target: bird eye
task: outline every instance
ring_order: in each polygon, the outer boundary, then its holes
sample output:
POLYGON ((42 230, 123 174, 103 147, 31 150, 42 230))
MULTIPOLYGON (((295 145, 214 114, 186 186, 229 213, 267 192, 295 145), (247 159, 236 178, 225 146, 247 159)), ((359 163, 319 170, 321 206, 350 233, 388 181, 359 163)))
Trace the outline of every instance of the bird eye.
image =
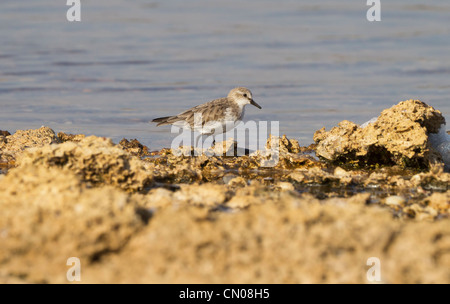
POLYGON ((242 95, 245 96, 243 97, 247 98, 247 94, 246 93, 242 95))

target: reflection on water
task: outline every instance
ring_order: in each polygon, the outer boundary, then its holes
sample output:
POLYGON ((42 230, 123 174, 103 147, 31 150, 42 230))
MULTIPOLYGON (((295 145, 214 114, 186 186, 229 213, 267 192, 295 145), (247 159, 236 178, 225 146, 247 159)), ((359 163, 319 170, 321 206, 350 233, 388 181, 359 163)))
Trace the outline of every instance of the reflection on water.
POLYGON ((360 124, 398 101, 411 98, 418 98, 438 108, 447 116, 450 111, 449 93, 450 55, 450 3, 444 0, 431 2, 404 0, 393 3, 382 2, 382 22, 369 23, 365 18, 367 8, 364 1, 357 4, 353 1, 280 1, 257 0, 244 1, 135 1, 115 0, 82 3, 82 22, 70 23, 65 20, 65 1, 25 1, 3 0, 0 12, 0 129, 10 131, 47 125, 58 131, 101 135, 111 137, 117 142, 123 137, 137 138, 154 149, 171 145, 170 127, 160 127, 147 123, 153 118, 177 113, 192 106, 223 96, 234 86, 245 86, 251 89, 262 110, 247 108, 246 117, 253 120, 279 120, 281 132, 300 140, 301 144, 311 143, 314 131, 324 126, 329 128, 346 118, 360 124))

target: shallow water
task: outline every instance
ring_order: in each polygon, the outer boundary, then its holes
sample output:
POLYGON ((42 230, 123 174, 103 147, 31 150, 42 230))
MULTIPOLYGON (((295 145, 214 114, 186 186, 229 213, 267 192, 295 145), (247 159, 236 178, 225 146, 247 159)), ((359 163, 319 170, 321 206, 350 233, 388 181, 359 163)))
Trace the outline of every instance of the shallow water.
POLYGON ((177 113, 187 108, 227 94, 235 86, 248 86, 263 109, 247 108, 247 120, 280 120, 280 132, 299 140, 302 145, 311 144, 314 131, 324 126, 330 128, 345 118, 360 124, 379 114, 381 110, 403 100, 413 98, 420 99, 439 109, 448 117, 450 112, 450 57, 450 1, 382 1, 382 22, 367 22, 365 1, 269 1, 265 0, 233 1, 132 1, 119 0, 82 2, 82 22, 69 23, 66 19, 66 1, 25 1, 3 0, 0 6, 0 130, 35 128, 45 125, 59 131, 112 137, 117 142, 122 138, 136 138, 153 149, 170 146, 172 136, 169 127, 157 127, 147 122, 153 118, 177 113))

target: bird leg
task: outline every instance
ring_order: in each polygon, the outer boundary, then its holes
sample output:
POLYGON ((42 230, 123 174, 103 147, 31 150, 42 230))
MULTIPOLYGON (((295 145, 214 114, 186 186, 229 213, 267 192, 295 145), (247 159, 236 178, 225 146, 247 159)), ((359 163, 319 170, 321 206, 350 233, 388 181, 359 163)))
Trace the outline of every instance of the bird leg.
POLYGON ((215 137, 209 134, 198 134, 200 135, 196 136, 194 147, 194 155, 197 157, 201 150, 202 152, 207 149, 209 149, 205 147, 208 147, 208 143, 210 140, 211 137, 213 139, 212 142, 212 143, 210 146, 211 148, 214 147, 215 141, 215 137))

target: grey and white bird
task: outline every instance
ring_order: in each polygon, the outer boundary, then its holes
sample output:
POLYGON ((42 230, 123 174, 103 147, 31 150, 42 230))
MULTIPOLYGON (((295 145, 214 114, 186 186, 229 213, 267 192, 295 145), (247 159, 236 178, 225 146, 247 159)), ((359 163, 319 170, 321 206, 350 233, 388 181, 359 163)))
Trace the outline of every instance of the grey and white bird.
POLYGON ((210 135, 223 133, 233 128, 242 120, 245 113, 245 106, 250 104, 260 109, 262 108, 254 101, 250 90, 243 87, 238 87, 231 90, 227 97, 216 99, 194 107, 176 115, 153 119, 152 122, 157 123, 157 126, 168 125, 173 125, 185 129, 197 132, 203 135, 210 135))

